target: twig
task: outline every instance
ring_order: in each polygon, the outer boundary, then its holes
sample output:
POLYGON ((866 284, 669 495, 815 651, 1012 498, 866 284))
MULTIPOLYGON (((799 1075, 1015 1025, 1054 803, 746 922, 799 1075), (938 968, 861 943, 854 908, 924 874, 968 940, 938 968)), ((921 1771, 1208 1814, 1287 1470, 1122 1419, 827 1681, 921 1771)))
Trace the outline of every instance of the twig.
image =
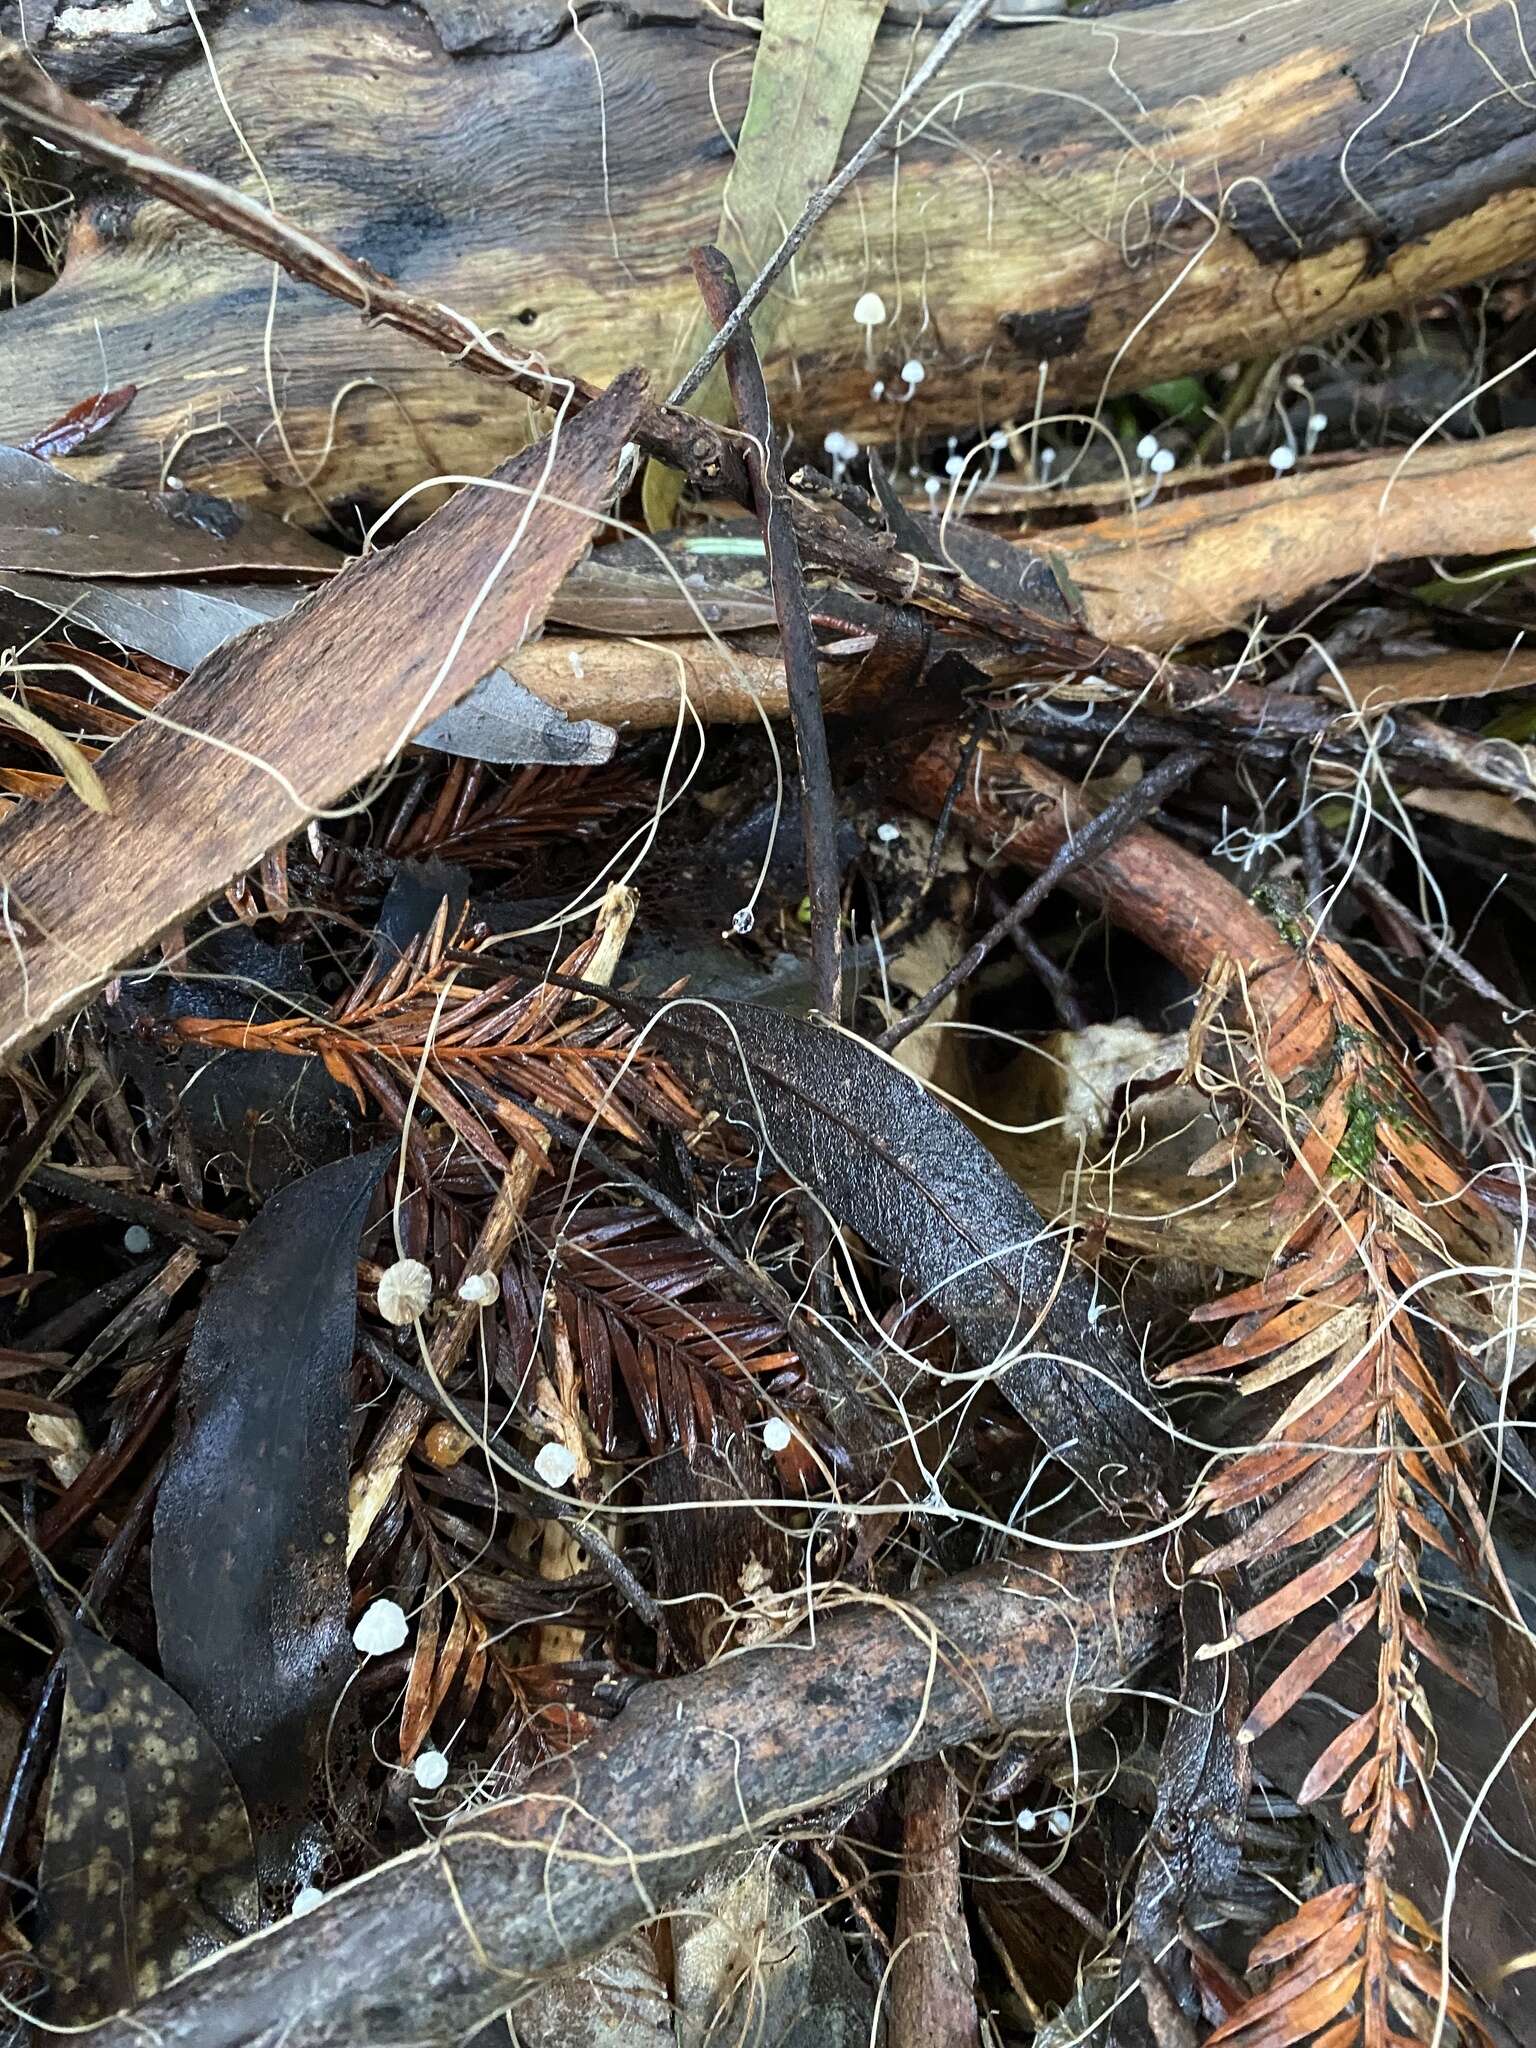
POLYGON ((1188 780, 1209 757, 1205 749, 1185 749, 1163 760, 1101 812, 1077 836, 1065 842, 1012 908, 992 925, 913 1008, 875 1041, 881 1050, 890 1051, 917 1029, 950 994, 973 976, 998 944, 1020 930, 1029 916, 1066 876, 1095 860, 1162 803, 1163 799, 1188 780))
POLYGON ((68 1201, 81 1203, 113 1218, 189 1245, 204 1255, 222 1260, 231 1248, 233 1237, 218 1235, 195 1222, 169 1202, 135 1192, 130 1193, 69 1169, 40 1165, 31 1170, 29 1184, 68 1201))
POLYGON ((1054 1876, 1006 1842, 989 1835, 975 1844, 981 1853, 1035 1887, 1070 1917, 1104 1949, 1109 1947, 1113 1938, 1109 1929, 1054 1876))
POLYGON ((965 0, 955 16, 871 134, 826 185, 813 194, 795 222, 697 360, 670 394, 669 404, 680 407, 700 387, 778 277, 836 201, 869 162, 889 129, 913 102, 990 8, 991 0, 965 0))
POLYGON ((157 1329, 169 1311, 174 1296, 200 1268, 200 1256, 193 1247, 184 1245, 174 1253, 161 1271, 86 1346, 53 1388, 55 1398, 62 1398, 108 1356, 148 1330, 157 1329))
MULTIPOLYGON (((815 995, 822 1016, 833 1023, 841 1018, 841 894, 837 847, 837 814, 819 685, 817 655, 781 453, 775 437, 766 388, 749 327, 738 321, 726 354, 727 370, 740 426, 749 440, 747 462, 755 506, 762 526, 782 647, 791 721, 797 744, 815 995)), ((710 318, 723 328, 740 301, 730 262, 720 250, 707 246, 693 251, 693 271, 710 318)))
MULTIPOLYGON (((1432 961, 1447 966, 1470 992, 1507 1015, 1520 1015, 1526 1008, 1487 979, 1461 951, 1437 933, 1359 862, 1349 871, 1348 886, 1355 893, 1407 927, 1427 950, 1432 961)), ((1326 842, 1335 858, 1341 850, 1329 834, 1326 842)))
POLYGON ((96 1084, 97 1074, 89 1070, 80 1075, 40 1128, 25 1133, 0 1161, 0 1211, 6 1208, 44 1161, 60 1133, 73 1118, 85 1097, 96 1084))
POLYGON ((1063 1028, 1072 1031, 1082 1030, 1089 1020, 1079 1000, 1071 977, 1052 960, 1026 926, 1013 933, 1013 943, 1048 994, 1063 1028))

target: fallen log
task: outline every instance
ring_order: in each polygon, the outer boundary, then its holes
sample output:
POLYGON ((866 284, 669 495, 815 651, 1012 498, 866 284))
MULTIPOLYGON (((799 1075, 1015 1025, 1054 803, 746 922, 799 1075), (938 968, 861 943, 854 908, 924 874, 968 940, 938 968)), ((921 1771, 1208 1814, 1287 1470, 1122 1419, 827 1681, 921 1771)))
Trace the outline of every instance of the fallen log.
POLYGON ((279 2036, 288 2048, 461 2040, 553 1971, 598 1951, 658 1912, 723 1853, 905 1764, 984 1735, 1013 1731, 1053 1740, 1092 1724, 1166 1639, 1173 1597, 1158 1542, 1137 1548, 1044 1555, 1034 1567, 987 1568, 930 1588, 905 1603, 855 1599, 805 1632, 643 1688, 596 1743, 543 1769, 518 1791, 463 1817, 438 1840, 342 1888, 314 1912, 238 1944, 137 2009, 79 2036, 93 2048, 226 2048, 279 2036))
MULTIPOLYGON (((1259 8, 1233 27, 1229 0, 1177 0, 1114 23, 1073 20, 980 29, 952 58, 893 149, 824 220, 778 299, 766 371, 778 408, 815 447, 831 427, 875 442, 910 442, 913 432, 1095 403, 1104 390, 1269 351, 1536 253, 1536 109, 1488 81, 1522 74, 1519 21, 1502 0, 1428 12, 1415 0, 1345 0, 1331 9, 1259 8), (851 306, 872 288, 890 315, 866 340, 851 306), (915 356, 926 374, 907 400, 900 368, 915 356)), ((578 37, 564 9, 537 9, 549 39, 521 50, 498 10, 378 8, 352 0, 280 1, 277 12, 204 8, 214 66, 281 209, 555 367, 599 381, 637 359, 667 382, 697 315, 687 251, 719 234, 723 171, 745 107, 755 45, 751 27, 705 7, 626 28, 630 8, 588 8, 578 37)), ((0 438, 24 440, 110 376, 138 383, 138 397, 80 473, 143 486, 165 474, 314 520, 318 502, 382 504, 427 473, 480 470, 537 429, 528 399, 484 386, 285 280, 276 289, 268 348, 269 266, 149 203, 91 185, 57 286, 0 317, 0 438)), ((195 44, 184 35, 130 39, 117 64, 89 9, 27 19, 32 50, 69 82, 102 81, 193 163, 262 197, 195 44)), ((844 149, 856 147, 900 88, 923 34, 891 8, 844 149)), ((5 0, 0 31, 19 27, 17 0, 5 0)))

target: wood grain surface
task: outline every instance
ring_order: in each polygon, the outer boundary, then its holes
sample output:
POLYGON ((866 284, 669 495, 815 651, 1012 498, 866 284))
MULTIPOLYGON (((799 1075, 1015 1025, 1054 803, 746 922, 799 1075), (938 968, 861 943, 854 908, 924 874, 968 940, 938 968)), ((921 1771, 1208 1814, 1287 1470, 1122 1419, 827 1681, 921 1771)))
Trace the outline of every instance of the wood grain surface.
MULTIPOLYGON (((1500 0, 1429 11, 1417 0, 1179 1, 1114 17, 980 30, 954 56, 906 137, 826 219, 785 285, 767 368, 774 401, 814 449, 828 427, 909 446, 915 430, 1032 415, 1041 387, 1046 412, 1175 371, 1263 352, 1536 253, 1536 120, 1516 13, 1500 0), (870 396, 915 355, 927 373, 909 406, 870 396), (868 351, 851 306, 872 287, 891 315, 868 351)), ((217 72, 280 208, 419 291, 437 296, 562 368, 601 379, 638 360, 665 386, 697 318, 687 250, 719 233, 721 190, 746 102, 756 39, 740 24, 637 26, 606 6, 540 47, 496 55, 496 39, 453 57, 416 10, 335 0, 255 0, 209 20, 217 72)), ((434 470, 483 472, 541 424, 521 396, 495 391, 283 279, 268 334, 270 268, 152 203, 112 190, 92 199, 76 223, 61 284, 0 317, 0 439, 22 439, 103 382, 135 382, 140 396, 80 472, 143 486, 169 475, 315 520, 318 502, 378 506, 434 470)), ((195 49, 134 107, 135 118, 200 168, 261 192, 195 49)), ((922 35, 895 18, 884 27, 844 147, 862 140, 911 67, 922 35)), ((122 70, 154 64, 132 44, 122 70)))

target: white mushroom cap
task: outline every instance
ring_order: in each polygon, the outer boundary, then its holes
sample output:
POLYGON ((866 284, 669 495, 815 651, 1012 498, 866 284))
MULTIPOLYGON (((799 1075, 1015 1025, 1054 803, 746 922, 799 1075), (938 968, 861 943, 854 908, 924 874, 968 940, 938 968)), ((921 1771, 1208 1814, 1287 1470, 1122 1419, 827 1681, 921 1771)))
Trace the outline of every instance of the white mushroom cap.
POLYGON ((875 291, 865 291, 856 302, 853 311, 854 322, 862 327, 871 328, 885 323, 887 319, 887 309, 881 296, 875 291))
POLYGON ((542 1446, 534 1461, 535 1470, 543 1482, 553 1488, 561 1488, 568 1484, 576 1470, 576 1459, 565 1445, 552 1441, 542 1446))
POLYGON ((405 1612, 395 1600, 381 1597, 373 1601, 360 1618, 353 1631, 354 1646, 363 1657, 385 1655, 403 1646, 409 1633, 405 1612))
POLYGON ((397 1327, 403 1327, 425 1313, 431 1303, 433 1290, 432 1276, 428 1268, 420 1261, 408 1258, 399 1260, 386 1269, 380 1279, 378 1290, 379 1312, 386 1321, 397 1327))

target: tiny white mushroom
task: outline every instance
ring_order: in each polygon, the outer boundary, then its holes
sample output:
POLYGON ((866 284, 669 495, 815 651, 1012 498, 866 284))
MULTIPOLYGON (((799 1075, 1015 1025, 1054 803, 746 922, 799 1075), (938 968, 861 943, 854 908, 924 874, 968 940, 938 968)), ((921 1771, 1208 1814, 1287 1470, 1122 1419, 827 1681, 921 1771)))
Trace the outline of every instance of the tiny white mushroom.
POLYGON ((430 1271, 421 1261, 407 1258, 399 1260, 383 1271, 378 1285, 378 1305, 381 1316, 393 1326, 404 1327, 426 1312, 432 1301, 433 1284, 430 1271))
POLYGON ((1066 1837, 1071 1831, 1072 1822, 1070 1813, 1064 1808, 1057 1807, 1048 1816, 1049 1831, 1058 1837, 1066 1837))
POLYGON ((887 312, 884 301, 878 293, 871 290, 862 294, 856 302, 853 311, 854 322, 864 329, 866 362, 873 363, 873 334, 876 327, 885 323, 887 312))
POLYGON ((125 1251, 134 1256, 140 1256, 149 1251, 153 1242, 151 1234, 142 1224, 132 1224, 125 1230, 123 1242, 125 1251))
POLYGON ((293 1900, 291 1910, 292 1917, 302 1917, 312 1912, 323 1903, 325 1896, 324 1891, 313 1885, 305 1885, 296 1894, 293 1900))
POLYGON ((439 1751, 430 1749, 419 1753, 413 1764, 413 1776, 418 1786, 427 1791, 436 1791, 445 1783, 449 1773, 449 1765, 447 1757, 439 1751))
POLYGON ((1177 458, 1171 449, 1160 447, 1150 460, 1149 468, 1154 475, 1160 477, 1167 475, 1175 468, 1177 458))
POLYGON ((965 458, 958 454, 952 454, 946 458, 945 466, 945 474, 952 478, 957 478, 963 473, 965 466, 965 458))
POLYGON ((405 1612, 395 1600, 381 1597, 373 1601, 360 1618, 353 1631, 354 1646, 360 1654, 366 1657, 385 1655, 403 1646, 409 1633, 405 1612))
POLYGON ((870 394, 872 399, 876 401, 883 399, 886 389, 885 380, 877 379, 872 383, 870 394))
POLYGON ((876 829, 876 836, 881 843, 888 845, 893 844, 901 838, 901 828, 893 822, 889 821, 879 823, 876 829))
POLYGON ((907 403, 914 396, 917 388, 925 379, 926 371, 921 359, 914 357, 908 359, 902 366, 901 373, 905 388, 896 394, 898 402, 907 403))
POLYGON ((1296 451, 1289 444, 1281 444, 1271 451, 1268 458, 1269 466, 1278 474, 1282 474, 1292 469, 1296 461, 1296 451))
POLYGON ((923 489, 930 499, 937 499, 942 487, 941 479, 936 476, 929 475, 924 481, 923 489))
POLYGON ((1135 452, 1139 460, 1148 464, 1157 453, 1160 445, 1156 436, 1150 432, 1143 435, 1137 444, 1135 452))
POLYGON ((731 925, 732 933, 738 936, 746 936, 754 929, 755 915, 750 907, 742 907, 733 914, 731 925))
POLYGON ((833 430, 824 435, 823 450, 832 457, 834 482, 841 479, 846 464, 856 459, 860 451, 860 444, 856 439, 840 430, 833 430))
POLYGON ((766 1449, 772 1453, 782 1452, 788 1448, 792 1440, 792 1433, 788 1425, 779 1417, 772 1417, 765 1423, 763 1431, 763 1441, 766 1449))
POLYGON ((576 1459, 565 1445, 552 1441, 542 1446, 534 1461, 535 1472, 545 1484, 556 1489, 566 1487, 576 1471, 576 1459))
POLYGON ((467 1274, 458 1288, 458 1298, 461 1302, 478 1307, 486 1307, 494 1304, 500 1297, 500 1284, 496 1274, 489 1272, 467 1274))

